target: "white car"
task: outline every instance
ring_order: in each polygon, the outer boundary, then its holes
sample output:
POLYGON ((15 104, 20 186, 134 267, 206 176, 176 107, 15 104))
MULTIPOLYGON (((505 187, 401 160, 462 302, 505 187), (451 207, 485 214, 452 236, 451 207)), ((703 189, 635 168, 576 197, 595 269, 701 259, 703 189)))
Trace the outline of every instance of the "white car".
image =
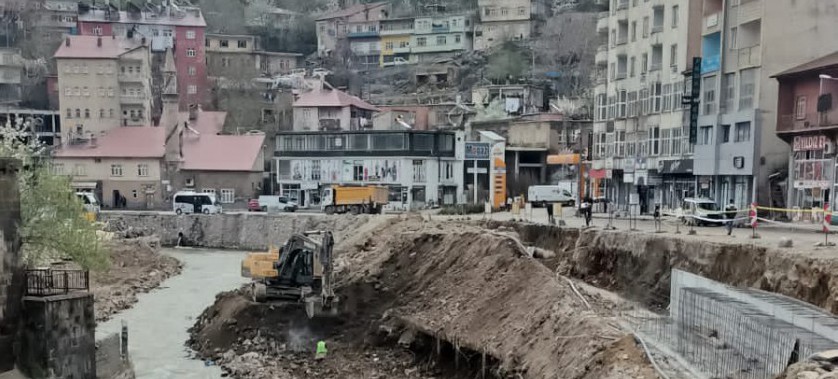
POLYGON ((324 68, 316 68, 312 70, 312 76, 315 77, 331 75, 333 73, 329 70, 324 68))
POLYGON ((260 209, 264 212, 272 210, 278 210, 288 212, 295 212, 298 208, 298 204, 294 201, 284 196, 280 196, 262 195, 264 196, 259 196, 258 201, 260 209))
POLYGON ((407 60, 403 58, 399 57, 395 57, 392 61, 383 63, 382 66, 385 67, 395 66, 404 65, 410 64, 411 63, 407 60))

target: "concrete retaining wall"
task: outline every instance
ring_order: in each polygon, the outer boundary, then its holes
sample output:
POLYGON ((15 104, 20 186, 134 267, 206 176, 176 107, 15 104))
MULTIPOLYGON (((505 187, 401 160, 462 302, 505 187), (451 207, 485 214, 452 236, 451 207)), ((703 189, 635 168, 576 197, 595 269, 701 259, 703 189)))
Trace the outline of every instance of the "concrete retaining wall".
POLYGON ((245 250, 265 250, 270 245, 280 246, 291 234, 307 230, 331 230, 337 235, 343 232, 347 232, 367 222, 370 216, 364 215, 274 214, 253 213, 210 215, 180 215, 149 212, 126 212, 120 213, 109 212, 100 214, 100 220, 111 224, 112 228, 123 229, 129 227, 159 236, 163 246, 176 246, 181 232, 183 237, 183 246, 245 250))

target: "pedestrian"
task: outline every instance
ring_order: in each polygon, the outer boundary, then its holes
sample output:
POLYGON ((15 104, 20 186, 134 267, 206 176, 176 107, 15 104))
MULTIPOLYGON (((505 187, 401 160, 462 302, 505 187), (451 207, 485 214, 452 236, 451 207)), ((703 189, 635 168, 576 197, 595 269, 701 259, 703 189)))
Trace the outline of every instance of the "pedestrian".
POLYGON ((591 221, 592 217, 592 202, 590 198, 586 196, 583 200, 582 204, 581 205, 582 214, 585 220, 586 226, 586 227, 590 226, 591 221))
POLYGON ((726 220, 725 221, 725 225, 727 229, 727 235, 731 236, 737 212, 737 208, 734 204, 734 200, 730 198, 729 205, 725 209, 724 215, 726 220))
POLYGON ((318 360, 322 360, 326 358, 327 354, 327 350, 325 341, 321 341, 323 340, 317 342, 316 346, 316 350, 315 359, 318 360))
POLYGON ((548 202, 549 203, 545 203, 548 219, 548 223, 551 225, 555 225, 554 214, 553 204, 548 202))
POLYGON ((655 207, 653 215, 654 218, 656 231, 660 230, 661 223, 661 219, 660 204, 656 204, 655 207))

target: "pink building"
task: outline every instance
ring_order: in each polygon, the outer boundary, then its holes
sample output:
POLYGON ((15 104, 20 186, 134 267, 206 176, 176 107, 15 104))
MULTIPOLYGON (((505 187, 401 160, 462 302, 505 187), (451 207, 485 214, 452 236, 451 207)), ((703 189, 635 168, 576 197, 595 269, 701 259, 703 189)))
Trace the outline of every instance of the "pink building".
MULTIPOLYGON (((118 11, 112 8, 87 11, 78 15, 78 32, 83 35, 114 35, 132 38, 145 38, 151 42, 152 53, 164 53, 167 48, 173 49, 178 81, 179 104, 181 109, 187 109, 189 104, 206 104, 209 98, 210 91, 207 74, 205 51, 205 35, 206 23, 199 8, 186 7, 171 8, 161 7, 160 10, 150 11, 140 10, 135 8, 131 11, 118 11)), ((160 63, 162 69, 162 59, 154 61, 160 63)))

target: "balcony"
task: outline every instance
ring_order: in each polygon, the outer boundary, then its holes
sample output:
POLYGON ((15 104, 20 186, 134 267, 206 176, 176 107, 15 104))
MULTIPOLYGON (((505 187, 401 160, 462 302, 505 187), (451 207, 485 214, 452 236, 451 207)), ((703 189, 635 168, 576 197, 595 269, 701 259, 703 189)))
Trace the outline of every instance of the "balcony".
POLYGON ((607 64, 608 58, 608 53, 607 48, 603 47, 605 46, 600 46, 600 49, 599 47, 595 56, 595 61, 597 65, 607 64))
POLYGON ((777 133, 797 134, 801 132, 819 132, 829 130, 834 130, 838 129, 838 108, 825 112, 814 112, 808 113, 800 117, 794 114, 786 114, 778 116, 778 121, 776 129, 777 133))
POLYGON ((627 76, 627 72, 618 72, 617 74, 616 72, 615 80, 621 80, 626 78, 627 76))
POLYGON ((742 24, 760 19, 762 16, 763 0, 741 0, 739 7, 738 19, 737 21, 742 24))
POLYGON ((619 0, 617 6, 617 10, 621 10, 628 9, 629 4, 629 0, 619 0))
POLYGON ((119 82, 130 83, 144 83, 147 78, 141 75, 137 74, 124 74, 120 73, 118 76, 118 80, 119 82))
POLYGON ((607 12, 601 12, 606 14, 606 17, 602 18, 599 18, 597 22, 597 30, 599 31, 603 31, 607 32, 607 31, 609 27, 609 19, 607 16, 607 12))
POLYGON ((720 31, 721 22, 721 12, 715 12, 717 13, 710 14, 704 17, 703 28, 703 35, 710 34, 720 31))
POLYGON ((664 25, 662 24, 658 24, 660 25, 653 25, 651 29, 651 33, 654 34, 661 33, 664 29, 664 25))
POLYGON ((406 47, 393 47, 395 48, 391 49, 392 53, 396 54, 403 53, 409 53, 411 52, 411 48, 408 46, 404 46, 406 47))
POLYGON ((380 36, 378 31, 372 31, 366 30, 368 31, 353 31, 347 32, 347 38, 367 38, 376 37, 380 36))
POLYGON ((755 45, 757 46, 748 47, 739 49, 738 54, 738 68, 741 69, 759 66, 761 65, 761 45, 755 45))
POLYGON ((46 296, 61 295, 76 292, 85 292, 89 291, 89 272, 80 270, 29 269, 25 272, 24 277, 26 285, 25 292, 25 296, 46 296))
POLYGON ((431 33, 445 33, 449 32, 450 28, 448 25, 432 25, 431 31, 433 32, 431 33))
POLYGON ((120 103, 122 104, 139 105, 145 105, 148 101, 147 97, 125 96, 120 96, 120 103))
POLYGON ((411 27, 406 27, 402 28, 396 28, 385 30, 383 29, 379 31, 379 35, 381 36, 404 35, 409 35, 413 33, 413 28, 411 27))

